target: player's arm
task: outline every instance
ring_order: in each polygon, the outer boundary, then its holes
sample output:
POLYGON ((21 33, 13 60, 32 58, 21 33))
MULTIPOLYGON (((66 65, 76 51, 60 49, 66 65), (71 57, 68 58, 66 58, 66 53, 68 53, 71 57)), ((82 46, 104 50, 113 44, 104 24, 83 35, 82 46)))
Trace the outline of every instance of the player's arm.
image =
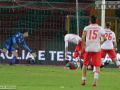
POLYGON ((12 40, 15 45, 16 42, 15 38, 17 37, 14 36, 13 35, 12 40))
POLYGON ((15 34, 12 38, 12 41, 14 45, 16 42, 16 38, 20 36, 20 33, 19 32, 15 34))
POLYGON ((68 46, 68 42, 69 36, 67 35, 66 34, 64 38, 65 44, 65 61, 67 58, 68 46))
POLYGON ((114 50, 117 51, 117 46, 115 34, 113 32, 113 38, 114 50))
POLYGON ((27 51, 32 52, 26 44, 24 45, 23 45, 26 50, 27 48, 27 51))
POLYGON ((83 31, 81 42, 82 42, 82 53, 84 48, 85 37, 87 33, 86 31, 83 31))
POLYGON ((68 63, 67 62, 66 67, 63 68, 65 69, 70 69, 70 64, 68 63))
POLYGON ((29 48, 25 43, 24 38, 23 38, 22 42, 21 42, 24 48, 28 50, 27 51, 31 53, 34 58, 36 58, 37 57, 36 52, 32 52, 29 48))
POLYGON ((15 50, 16 49, 20 48, 19 47, 16 42, 16 39, 15 34, 12 38, 12 42, 13 42, 15 50))
POLYGON ((21 42, 24 48, 28 50, 26 51, 32 52, 26 44, 24 40, 24 38, 22 42, 21 42))
POLYGON ((103 38, 100 43, 103 44, 107 39, 105 35, 106 34, 102 35, 103 38))
POLYGON ((70 67, 64 67, 64 69, 70 69, 70 67))
POLYGON ((27 51, 31 53, 34 58, 38 57, 37 56, 36 52, 32 52, 29 48, 25 43, 24 41, 23 46, 26 50, 27 48, 27 51))
POLYGON ((117 50, 117 45, 116 41, 112 42, 114 43, 114 48, 116 52, 117 50))
POLYGON ((102 39, 100 42, 102 45, 107 39, 105 35, 105 31, 101 26, 101 28, 100 32, 103 38, 102 39))
POLYGON ((65 61, 67 59, 67 55, 68 49, 68 40, 66 40, 65 43, 65 61))

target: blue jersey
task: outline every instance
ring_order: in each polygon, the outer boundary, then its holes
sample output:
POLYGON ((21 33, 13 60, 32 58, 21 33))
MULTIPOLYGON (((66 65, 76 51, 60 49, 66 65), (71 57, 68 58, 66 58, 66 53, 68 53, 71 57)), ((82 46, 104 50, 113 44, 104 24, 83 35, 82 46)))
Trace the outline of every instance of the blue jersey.
POLYGON ((30 53, 31 51, 25 43, 25 41, 22 33, 19 32, 17 33, 7 40, 5 41, 8 42, 9 42, 12 47, 16 42, 18 45, 21 44, 25 47, 23 48, 26 48, 30 53))

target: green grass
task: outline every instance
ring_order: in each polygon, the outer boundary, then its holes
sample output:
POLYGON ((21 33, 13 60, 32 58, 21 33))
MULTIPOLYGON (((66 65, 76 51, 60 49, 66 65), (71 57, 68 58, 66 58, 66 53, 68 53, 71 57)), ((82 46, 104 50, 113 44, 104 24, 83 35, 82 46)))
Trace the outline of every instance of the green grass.
POLYGON ((92 86, 94 74, 90 74, 91 71, 87 71, 87 76, 86 85, 84 86, 81 85, 81 78, 82 76, 81 69, 77 70, 64 70, 63 67, 55 66, 26 66, 22 65, 14 66, 4 65, 0 65, 0 86, 3 85, 8 85, 12 86, 13 85, 17 85, 18 89, 16 90, 120 90, 120 69, 116 68, 103 68, 100 74, 100 76, 98 82, 97 81, 98 87, 94 87, 92 86))

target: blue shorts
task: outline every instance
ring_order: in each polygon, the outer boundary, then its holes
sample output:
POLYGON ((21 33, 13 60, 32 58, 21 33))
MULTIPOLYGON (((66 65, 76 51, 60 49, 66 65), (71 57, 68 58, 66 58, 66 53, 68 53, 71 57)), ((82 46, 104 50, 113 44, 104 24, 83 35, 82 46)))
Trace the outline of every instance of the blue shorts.
POLYGON ((4 48, 10 52, 15 51, 15 47, 14 49, 13 45, 11 45, 11 43, 6 41, 4 44, 3 48, 4 48))

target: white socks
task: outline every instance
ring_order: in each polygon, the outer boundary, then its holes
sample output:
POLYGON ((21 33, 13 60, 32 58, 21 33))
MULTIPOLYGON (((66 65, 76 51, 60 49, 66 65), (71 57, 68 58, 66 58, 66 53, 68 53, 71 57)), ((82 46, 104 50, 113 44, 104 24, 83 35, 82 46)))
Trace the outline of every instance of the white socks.
POLYGON ((86 79, 86 77, 82 77, 82 81, 85 81, 86 79))
POLYGON ((96 67, 94 65, 93 70, 94 73, 96 71, 96 67))
POLYGON ((120 62, 118 61, 117 60, 116 64, 120 69, 120 62))
POLYGON ((80 66, 80 58, 78 57, 76 57, 76 61, 79 68, 80 66))
POLYGON ((104 58, 101 58, 101 64, 104 65, 104 58))
POLYGON ((94 74, 94 82, 96 83, 98 79, 99 75, 98 71, 97 73, 96 71, 94 74))

